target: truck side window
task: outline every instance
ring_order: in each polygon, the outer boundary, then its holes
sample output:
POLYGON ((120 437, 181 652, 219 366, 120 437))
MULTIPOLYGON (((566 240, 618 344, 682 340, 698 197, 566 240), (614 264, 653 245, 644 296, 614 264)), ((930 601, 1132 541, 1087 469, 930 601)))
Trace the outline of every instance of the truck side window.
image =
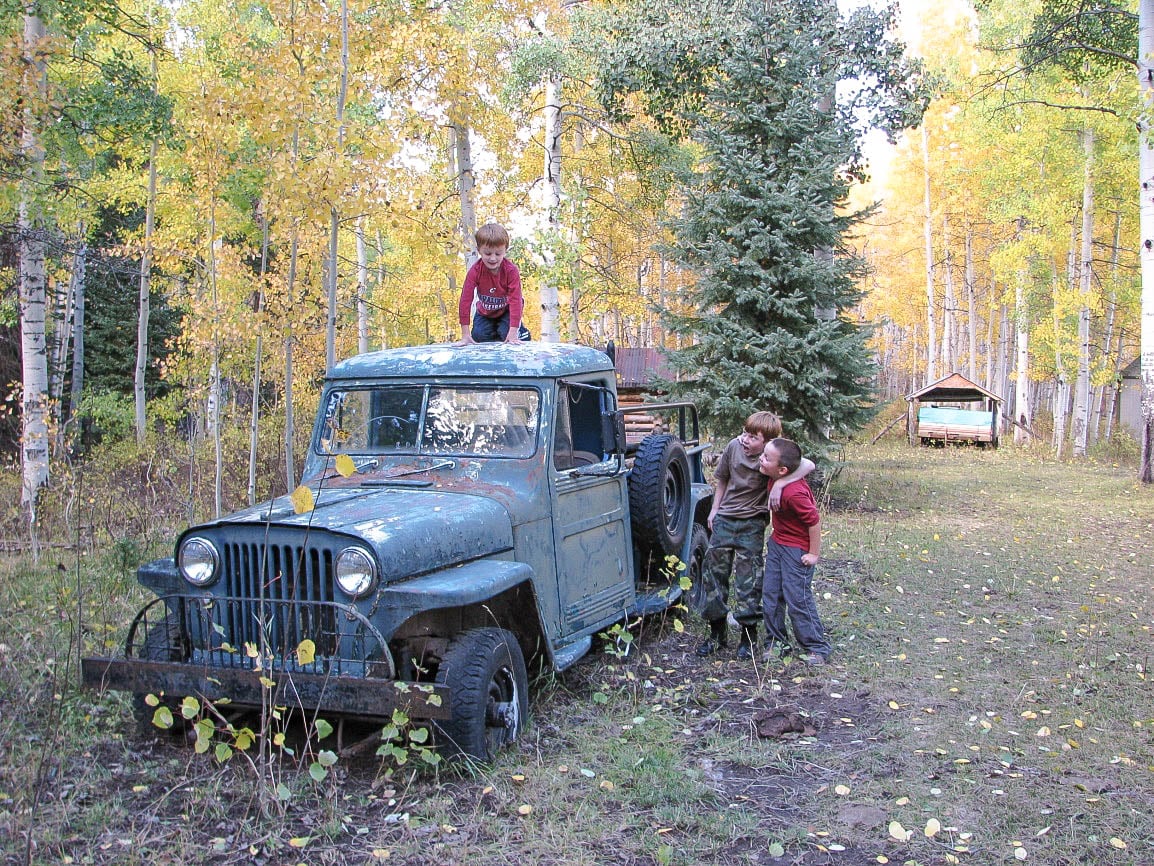
POLYGON ((587 388, 569 387, 563 383, 558 386, 557 408, 554 439, 554 467, 561 471, 601 462, 605 458, 601 452, 600 435, 600 402, 598 392, 587 388))

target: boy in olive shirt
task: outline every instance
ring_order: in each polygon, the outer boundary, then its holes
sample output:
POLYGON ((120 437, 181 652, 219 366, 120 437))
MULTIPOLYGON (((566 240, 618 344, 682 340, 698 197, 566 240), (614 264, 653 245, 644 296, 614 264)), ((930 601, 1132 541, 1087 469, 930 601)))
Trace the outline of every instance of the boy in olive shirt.
POLYGON ((762 620, 763 553, 770 501, 780 501, 780 488, 812 472, 814 464, 806 459, 794 473, 775 481, 772 495, 767 488, 766 478, 758 471, 759 461, 766 443, 781 435, 781 420, 772 412, 760 411, 748 417, 742 434, 728 443, 713 474, 716 488, 708 521, 711 537, 702 568, 702 615, 710 624, 710 634, 697 646, 696 655, 707 656, 727 646, 727 602, 732 574, 735 599, 734 614, 743 631, 737 654, 738 659, 751 659, 757 639, 757 623, 762 620))

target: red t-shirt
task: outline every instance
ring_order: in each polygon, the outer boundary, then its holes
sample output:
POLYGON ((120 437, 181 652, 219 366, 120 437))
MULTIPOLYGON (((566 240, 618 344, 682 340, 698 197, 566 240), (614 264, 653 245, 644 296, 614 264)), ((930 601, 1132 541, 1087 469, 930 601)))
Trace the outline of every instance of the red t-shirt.
POLYGON ((804 479, 799 479, 785 486, 782 492, 780 508, 772 513, 772 540, 782 545, 799 548, 809 553, 809 528, 820 522, 820 516, 812 492, 804 479))
POLYGON ((459 302, 459 322, 463 327, 471 321, 471 304, 475 292, 476 298, 475 310, 478 314, 490 318, 499 318, 508 308, 510 330, 515 330, 520 326, 523 310, 523 300, 519 270, 508 258, 502 260, 497 274, 493 274, 480 259, 470 268, 466 276, 459 302))

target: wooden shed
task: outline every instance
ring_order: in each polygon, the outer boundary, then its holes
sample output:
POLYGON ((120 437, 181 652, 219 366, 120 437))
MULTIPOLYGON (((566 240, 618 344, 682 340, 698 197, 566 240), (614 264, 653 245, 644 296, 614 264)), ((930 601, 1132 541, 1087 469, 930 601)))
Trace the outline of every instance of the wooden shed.
MULTIPOLYGON (((619 347, 612 350, 617 377, 618 399, 620 407, 638 406, 646 402, 646 397, 661 394, 652 386, 655 378, 676 379, 676 374, 669 365, 665 355, 660 349, 619 347)), ((665 431, 665 419, 645 413, 629 413, 625 417, 628 442, 638 442, 648 434, 665 431)))
POLYGON ((908 396, 907 427, 910 444, 943 444, 947 442, 973 442, 981 446, 997 447, 1001 428, 1001 408, 1002 399, 956 372, 952 373, 908 396))

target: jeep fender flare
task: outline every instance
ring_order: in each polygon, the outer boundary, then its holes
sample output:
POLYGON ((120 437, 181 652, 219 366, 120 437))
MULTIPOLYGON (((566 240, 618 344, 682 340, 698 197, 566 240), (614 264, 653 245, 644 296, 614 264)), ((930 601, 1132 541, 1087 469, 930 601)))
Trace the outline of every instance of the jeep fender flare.
POLYGON ((387 586, 379 594, 377 604, 381 609, 389 610, 397 626, 428 611, 451 609, 482 609, 497 597, 517 591, 527 592, 531 603, 521 606, 532 611, 521 609, 515 622, 500 622, 495 612, 487 613, 487 625, 509 629, 517 636, 526 660, 544 650, 552 666, 553 652, 546 628, 540 617, 533 569, 525 563, 506 560, 482 559, 387 586))

